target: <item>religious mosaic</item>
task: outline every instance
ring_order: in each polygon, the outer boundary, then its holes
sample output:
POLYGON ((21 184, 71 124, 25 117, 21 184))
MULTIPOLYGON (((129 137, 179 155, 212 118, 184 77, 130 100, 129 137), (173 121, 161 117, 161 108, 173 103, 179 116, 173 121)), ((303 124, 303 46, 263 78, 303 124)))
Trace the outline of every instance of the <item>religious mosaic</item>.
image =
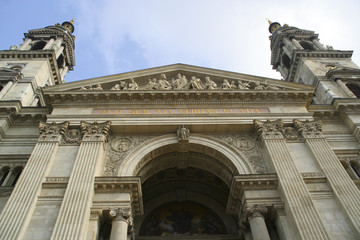
POLYGON ((173 202, 162 206, 150 213, 143 223, 140 232, 140 236, 158 236, 162 237, 171 236, 196 236, 207 235, 224 234, 226 233, 225 228, 219 217, 212 211, 203 205, 186 201, 188 202, 173 202))
POLYGON ((109 89, 105 89, 99 84, 92 85, 80 87, 79 91, 94 91, 109 90, 113 91, 126 90, 190 90, 281 90, 283 89, 272 84, 265 83, 261 83, 258 81, 245 81, 237 79, 233 80, 223 79, 221 84, 217 83, 208 76, 206 76, 203 80, 195 76, 186 76, 179 73, 174 77, 169 80, 163 72, 158 78, 149 78, 146 84, 139 85, 133 77, 127 80, 121 80, 110 88, 109 89))

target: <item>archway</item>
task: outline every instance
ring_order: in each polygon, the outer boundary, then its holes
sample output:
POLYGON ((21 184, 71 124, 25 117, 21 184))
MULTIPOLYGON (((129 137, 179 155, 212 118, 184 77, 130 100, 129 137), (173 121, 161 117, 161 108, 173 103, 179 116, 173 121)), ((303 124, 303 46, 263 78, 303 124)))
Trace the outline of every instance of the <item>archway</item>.
POLYGON ((244 155, 238 150, 224 142, 208 136, 192 134, 187 143, 179 142, 176 136, 172 135, 161 136, 141 144, 126 157, 119 168, 119 176, 140 176, 142 180, 142 192, 144 208, 144 215, 135 219, 135 231, 138 239, 151 239, 155 236, 160 236, 164 239, 182 236, 187 238, 206 239, 206 235, 216 235, 220 237, 229 236, 237 238, 238 234, 236 219, 226 213, 228 198, 232 179, 234 175, 255 173, 244 155), (182 219, 179 215, 186 215, 188 223, 184 223, 187 227, 180 231, 179 223, 174 220, 174 215, 182 219), (214 225, 212 230, 209 228, 214 225))

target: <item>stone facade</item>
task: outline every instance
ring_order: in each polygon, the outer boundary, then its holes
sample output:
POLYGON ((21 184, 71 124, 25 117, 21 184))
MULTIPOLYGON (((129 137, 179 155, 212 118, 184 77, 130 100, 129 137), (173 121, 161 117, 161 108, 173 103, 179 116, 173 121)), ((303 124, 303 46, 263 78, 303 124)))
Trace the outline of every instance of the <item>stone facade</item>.
POLYGON ((138 239, 247 239, 360 239, 360 186, 359 133, 360 119, 357 86, 359 68, 350 60, 351 52, 335 50, 322 46, 314 32, 275 23, 270 24, 271 36, 272 65, 283 75, 285 81, 181 64, 172 65, 64 84, 62 80, 66 72, 74 67, 72 21, 31 31, 25 35, 24 43, 18 48, 0 52, 1 113, 0 122, 0 239, 138 239))

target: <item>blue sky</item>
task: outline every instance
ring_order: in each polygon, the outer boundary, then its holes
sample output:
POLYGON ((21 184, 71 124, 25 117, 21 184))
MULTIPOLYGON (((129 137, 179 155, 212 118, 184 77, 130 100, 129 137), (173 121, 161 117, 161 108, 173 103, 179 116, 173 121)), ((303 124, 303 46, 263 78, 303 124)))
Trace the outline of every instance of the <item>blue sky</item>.
POLYGON ((55 1, 35 0, 0 0, 0 49, 8 50, 11 45, 21 44, 24 33, 31 29, 36 29, 70 20, 75 17, 75 53, 76 67, 65 77, 68 82, 177 63, 181 63, 280 79, 280 75, 270 65, 270 54, 268 25, 266 18, 293 26, 314 31, 320 35, 320 41, 325 45, 330 45, 339 50, 354 50, 353 61, 360 64, 360 35, 359 31, 360 15, 360 0, 333 1, 315 0, 292 1, 238 0, 134 0, 130 1, 118 0, 59 0, 55 1))

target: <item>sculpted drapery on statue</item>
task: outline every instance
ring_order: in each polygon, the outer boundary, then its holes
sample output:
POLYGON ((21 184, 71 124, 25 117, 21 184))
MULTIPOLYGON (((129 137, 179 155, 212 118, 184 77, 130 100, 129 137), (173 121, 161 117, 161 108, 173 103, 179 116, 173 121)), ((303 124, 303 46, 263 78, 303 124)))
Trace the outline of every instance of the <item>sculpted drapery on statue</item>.
POLYGON ((189 141, 190 131, 190 130, 183 125, 184 126, 179 127, 177 131, 177 136, 179 141, 189 141))

